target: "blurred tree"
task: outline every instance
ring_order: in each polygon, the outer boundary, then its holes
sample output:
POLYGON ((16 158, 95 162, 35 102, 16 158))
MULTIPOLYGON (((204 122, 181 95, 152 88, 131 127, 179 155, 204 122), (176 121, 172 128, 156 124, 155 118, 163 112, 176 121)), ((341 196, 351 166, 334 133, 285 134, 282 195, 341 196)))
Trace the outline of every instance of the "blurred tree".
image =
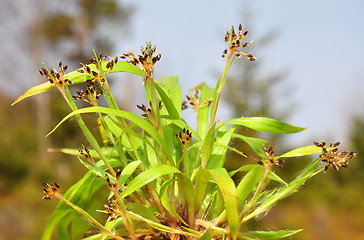
POLYGON ((0 140, 0 195, 0 211, 6 214, 0 218, 0 239, 39 239, 48 216, 55 205, 38 202, 41 196, 41 183, 50 179, 64 182, 65 186, 73 181, 77 176, 74 172, 82 171, 76 160, 71 162, 63 156, 57 154, 47 155, 47 149, 50 143, 55 147, 76 147, 83 141, 76 126, 71 123, 64 126, 63 130, 59 131, 48 139, 43 138, 52 126, 67 114, 68 109, 57 94, 50 95, 46 93, 36 96, 36 101, 26 100, 10 110, 10 102, 27 89, 46 80, 39 75, 38 71, 43 61, 50 67, 58 66, 61 57, 65 64, 69 65, 69 69, 75 69, 80 61, 87 63, 93 49, 106 55, 110 55, 114 46, 124 33, 128 33, 128 24, 134 9, 120 0, 70 0, 58 1, 36 0, 31 1, 25 0, 4 0, 0 9, 0 69, 1 73, 0 80, 1 85, 0 92, 0 129, 2 133, 0 140))

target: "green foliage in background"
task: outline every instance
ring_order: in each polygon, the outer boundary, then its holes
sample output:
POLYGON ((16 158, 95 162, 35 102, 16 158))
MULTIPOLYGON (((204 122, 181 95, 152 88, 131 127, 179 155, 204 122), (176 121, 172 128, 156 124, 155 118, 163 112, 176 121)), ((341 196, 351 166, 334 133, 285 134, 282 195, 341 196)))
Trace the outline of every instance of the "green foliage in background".
POLYGON ((59 63, 59 70, 44 68, 39 72, 50 81, 30 89, 17 99, 14 104, 25 98, 56 88, 61 94, 71 110, 49 134, 53 133, 61 124, 71 118, 75 119, 88 142, 88 146, 77 149, 59 149, 65 153, 75 155, 88 171, 76 184, 65 190, 56 183, 52 184, 44 183, 45 199, 56 198, 60 201, 45 230, 42 239, 50 239, 56 227, 58 239, 182 239, 279 239, 293 235, 302 230, 262 231, 250 231, 246 226, 253 219, 261 216, 279 201, 293 193, 309 179, 331 167, 337 169, 348 166, 347 160, 355 156, 352 152, 338 152, 338 142, 327 147, 322 143, 298 148, 277 156, 266 140, 245 136, 234 131, 240 126, 258 131, 276 134, 288 134, 302 132, 303 128, 265 117, 249 117, 235 118, 223 123, 215 119, 227 75, 235 57, 243 56, 251 61, 257 60, 253 55, 239 51, 251 44, 241 42, 247 34, 240 25, 238 32, 232 27, 225 35, 225 41, 229 46, 222 52, 226 60, 225 70, 214 88, 202 84, 193 89, 186 100, 182 100, 181 91, 177 77, 166 77, 159 81, 153 78, 154 66, 162 57, 149 42, 138 56, 131 52, 121 55, 127 62, 119 61, 118 57, 108 59, 100 54, 94 54, 90 64, 81 64, 81 68, 66 74, 67 66, 59 63), (148 103, 136 106, 142 111, 141 116, 120 109, 116 103, 108 81, 108 76, 115 72, 127 72, 139 76, 143 82, 148 103), (273 171, 275 167, 282 167, 283 159, 300 157, 318 153, 322 154, 305 167, 290 182, 286 182, 273 171), (246 142, 259 158, 255 164, 244 164, 245 155, 228 144, 234 138, 246 142), (223 167, 228 149, 241 155, 241 165, 229 172, 223 167), (181 116, 181 111, 188 107, 194 108, 198 126, 194 130, 181 116), (97 131, 86 124, 84 118, 87 114, 95 117, 98 127, 97 131), (87 82, 87 88, 72 95, 69 86, 87 82), (79 99, 89 103, 90 107, 79 108, 76 103, 79 99), (235 182, 231 179, 237 172, 243 172, 244 176, 235 182), (98 105, 101 97, 107 101, 106 106, 98 105))

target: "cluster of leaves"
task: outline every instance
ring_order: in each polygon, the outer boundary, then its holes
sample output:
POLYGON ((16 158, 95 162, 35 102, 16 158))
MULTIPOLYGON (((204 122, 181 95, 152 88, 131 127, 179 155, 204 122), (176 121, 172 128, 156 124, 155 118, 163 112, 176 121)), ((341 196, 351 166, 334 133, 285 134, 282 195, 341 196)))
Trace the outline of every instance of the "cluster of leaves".
POLYGON ((43 239, 50 239, 56 225, 59 239, 109 239, 280 239, 294 234, 302 230, 293 230, 266 232, 249 232, 242 226, 255 217, 260 216, 279 201, 297 190, 308 179, 332 166, 338 169, 347 166, 347 160, 355 156, 354 153, 337 153, 337 143, 325 148, 325 143, 298 148, 277 157, 267 141, 234 133, 238 125, 259 131, 280 134, 298 133, 304 129, 271 118, 259 117, 236 118, 223 123, 214 120, 227 74, 235 57, 244 56, 251 61, 257 60, 252 54, 239 51, 238 47, 246 47, 251 43, 241 44, 242 38, 248 34, 240 25, 238 35, 233 28, 225 34, 225 40, 229 45, 222 54, 226 59, 225 69, 215 88, 202 84, 191 90, 186 100, 182 100, 181 90, 177 77, 167 77, 159 81, 153 78, 154 65, 161 59, 161 54, 156 54, 156 48, 149 43, 142 50, 140 55, 125 53, 122 58, 128 58, 126 62, 118 61, 118 57, 107 60, 105 56, 95 54, 90 64, 81 64, 82 68, 65 75, 67 67, 59 63, 60 74, 54 69, 48 70, 46 66, 42 69, 41 74, 47 77, 49 81, 30 89, 17 99, 14 104, 25 98, 54 88, 58 89, 71 109, 71 113, 64 118, 51 132, 69 118, 75 117, 90 147, 79 149, 61 149, 62 152, 75 155, 89 171, 62 195, 62 188, 57 184, 44 184, 45 199, 57 198, 61 200, 44 233, 43 239), (119 109, 115 101, 108 82, 107 75, 114 72, 127 72, 142 77, 148 102, 137 107, 143 111, 140 116, 119 109), (233 138, 245 141, 260 158, 257 164, 244 164, 239 168, 229 172, 223 167, 228 149, 240 154, 243 164, 245 155, 228 145, 233 138), (324 153, 311 163, 288 184, 272 171, 275 166, 281 167, 285 158, 315 154, 324 153), (91 132, 83 120, 82 114, 95 113, 102 139, 102 144, 94 137, 99 133, 91 132), (181 110, 189 106, 196 111, 197 129, 192 129, 181 117, 181 110), (68 86, 88 82, 86 90, 78 92, 76 96, 72 96, 68 86), (74 100, 83 100, 93 106, 79 109, 74 100), (231 178, 238 172, 245 172, 244 177, 235 183, 231 178), (108 103, 107 107, 98 106, 99 97, 104 97, 108 103), (278 184, 269 184, 272 180, 278 184), (85 217, 88 221, 79 221, 85 217), (324 159, 326 163, 318 164, 324 159))

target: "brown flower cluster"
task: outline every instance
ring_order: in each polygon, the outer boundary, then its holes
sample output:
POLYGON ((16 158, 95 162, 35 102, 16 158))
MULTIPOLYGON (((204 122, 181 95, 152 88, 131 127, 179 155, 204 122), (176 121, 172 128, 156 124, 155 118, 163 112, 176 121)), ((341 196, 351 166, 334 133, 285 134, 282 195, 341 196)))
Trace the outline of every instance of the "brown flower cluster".
MULTIPOLYGON (((144 117, 150 117, 151 115, 151 110, 152 112, 151 108, 147 108, 144 104, 140 105, 137 105, 138 108, 144 112, 145 113, 141 115, 144 117)), ((163 102, 159 102, 158 108, 160 109, 158 110, 161 110, 163 106, 162 103, 163 102)), ((150 107, 152 104, 150 101, 149 103, 150 107)))
POLYGON ((106 211, 106 215, 110 217, 110 219, 108 220, 112 221, 116 219, 118 217, 122 215, 122 211, 121 208, 115 200, 111 200, 110 202, 109 200, 109 205, 105 204, 104 207, 106 211))
POLYGON ((199 91, 197 90, 196 89, 194 94, 186 95, 186 99, 182 102, 182 110, 184 110, 188 108, 192 108, 196 110, 197 110, 197 108, 207 105, 208 105, 212 102, 209 100, 207 100, 203 103, 205 104, 201 106, 199 100, 199 91))
POLYGON ((327 171, 329 167, 333 167, 338 171, 340 167, 344 168, 348 167, 348 160, 356 156, 358 154, 356 153, 347 151, 347 150, 342 152, 338 152, 338 146, 340 145, 341 141, 334 143, 330 143, 329 147, 325 147, 326 143, 324 141, 321 143, 314 142, 314 144, 318 147, 322 148, 322 154, 320 155, 321 161, 325 162, 326 164, 324 170, 327 171))
POLYGON ((90 153, 88 148, 84 146, 83 145, 83 149, 78 149, 79 152, 81 156, 82 156, 90 163, 94 165, 95 163, 90 153))
POLYGON ((113 69, 114 65, 118 62, 118 57, 112 58, 110 60, 106 65, 106 69, 102 69, 102 62, 106 61, 106 56, 103 56, 100 52, 97 57, 97 58, 94 57, 90 58, 91 64, 95 64, 97 71, 91 69, 91 67, 82 63, 80 63, 82 69, 79 69, 78 72, 87 74, 91 77, 86 81, 93 85, 95 82, 99 82, 102 86, 106 81, 105 76, 113 69))
POLYGON ((42 76, 47 77, 50 83, 52 84, 56 84, 57 86, 61 86, 63 89, 63 85, 66 84, 72 84, 72 83, 69 79, 65 79, 64 76, 64 74, 68 67, 67 65, 63 65, 61 60, 59 63, 59 71, 61 72, 57 72, 57 70, 53 68, 49 71, 45 68, 42 68, 39 72, 42 76))
POLYGON ((46 183, 43 183, 44 188, 44 192, 46 195, 42 197, 42 199, 49 200, 53 199, 53 197, 59 197, 60 193, 59 192, 60 188, 58 184, 56 182, 54 185, 46 183))
POLYGON ((230 34, 227 30, 225 33, 225 42, 229 43, 229 47, 228 48, 224 50, 222 57, 226 57, 224 56, 228 55, 229 59, 234 53, 236 57, 241 57, 241 55, 245 56, 248 60, 253 61, 255 61, 257 58, 253 56, 253 55, 249 53, 245 53, 238 50, 239 46, 243 48, 249 46, 252 42, 252 41, 248 43, 241 43, 242 39, 248 34, 248 31, 244 31, 244 30, 241 24, 239 25, 239 29, 238 36, 236 33, 234 29, 234 27, 233 26, 230 34))
POLYGON ((152 47, 151 48, 152 43, 150 42, 149 42, 146 47, 141 47, 141 55, 135 55, 133 52, 123 53, 121 57, 122 59, 128 58, 127 62, 132 63, 132 64, 137 66, 144 70, 146 72, 146 76, 144 77, 144 81, 149 80, 147 81, 151 81, 153 77, 153 72, 154 66, 161 58, 161 53, 157 54, 158 55, 155 54, 156 48, 156 46, 152 47))
POLYGON ((192 138, 192 134, 188 129, 184 128, 183 129, 179 134, 175 133, 175 137, 181 141, 182 145, 186 148, 191 140, 192 138))
POLYGON ((97 105, 97 102, 102 94, 103 96, 103 91, 100 89, 99 89, 98 85, 94 84, 92 84, 87 86, 85 91, 83 90, 77 91, 77 94, 71 96, 76 100, 81 100, 86 102, 92 105, 97 105))
POLYGON ((276 160, 274 160, 274 157, 275 155, 273 150, 272 147, 267 148, 264 144, 263 146, 263 149, 267 157, 267 161, 266 162, 260 161, 258 161, 258 164, 262 165, 266 164, 271 165, 269 166, 275 165, 281 168, 283 167, 283 163, 284 161, 280 159, 276 160))

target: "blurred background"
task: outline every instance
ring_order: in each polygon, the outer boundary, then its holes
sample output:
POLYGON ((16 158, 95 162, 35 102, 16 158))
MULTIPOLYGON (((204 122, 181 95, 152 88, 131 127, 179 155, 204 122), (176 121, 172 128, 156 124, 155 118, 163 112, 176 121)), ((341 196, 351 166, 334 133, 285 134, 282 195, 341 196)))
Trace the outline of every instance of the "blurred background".
MULTIPOLYGON (((152 41, 162 53, 162 59, 155 68, 155 78, 178 75, 184 94, 202 81, 213 87, 224 68, 224 60, 221 55, 226 46, 224 42, 224 31, 241 24, 248 30, 247 41, 254 40, 253 44, 245 50, 254 54, 259 60, 251 63, 245 59, 238 59, 232 67, 225 91, 225 96, 217 117, 221 121, 240 116, 265 116, 282 120, 297 126, 308 127, 303 133, 288 136, 262 135, 242 128, 238 130, 250 136, 259 136, 271 141, 277 154, 304 145, 311 145, 313 141, 337 142, 343 139, 342 148, 358 152, 358 157, 352 160, 348 168, 337 172, 332 169, 312 179, 299 191, 273 208, 263 219, 252 224, 251 228, 263 230, 286 229, 305 229, 291 239, 364 239, 364 161, 364 98, 363 35, 364 19, 364 2, 359 0, 345 1, 291 1, 285 0, 237 1, 188 1, 72 0, 55 1, 43 0, 1 0, 0 17, 0 189, 0 239, 39 239, 57 201, 41 201, 43 182, 58 182, 65 189, 72 185, 85 171, 77 159, 57 153, 49 153, 46 149, 65 147, 79 148, 85 141, 75 122, 70 121, 49 137, 43 138, 69 111, 55 90, 27 99, 13 107, 9 106, 17 97, 29 88, 45 81, 38 72, 43 62, 52 67, 56 67, 61 59, 72 71, 92 56, 92 48, 106 55, 115 56, 128 51, 137 52, 146 41, 152 41)), ((135 105, 144 101, 142 83, 132 78, 123 76, 112 80, 115 95, 123 109, 136 112, 135 105)), ((285 167, 278 171, 288 182, 310 159, 286 159, 285 167)), ((226 168, 232 168, 254 158, 244 160, 230 152, 226 168)), ((231 142, 233 146, 248 154, 248 149, 241 142, 231 142)), ((193 112, 186 109, 184 118, 193 125, 193 112)))

